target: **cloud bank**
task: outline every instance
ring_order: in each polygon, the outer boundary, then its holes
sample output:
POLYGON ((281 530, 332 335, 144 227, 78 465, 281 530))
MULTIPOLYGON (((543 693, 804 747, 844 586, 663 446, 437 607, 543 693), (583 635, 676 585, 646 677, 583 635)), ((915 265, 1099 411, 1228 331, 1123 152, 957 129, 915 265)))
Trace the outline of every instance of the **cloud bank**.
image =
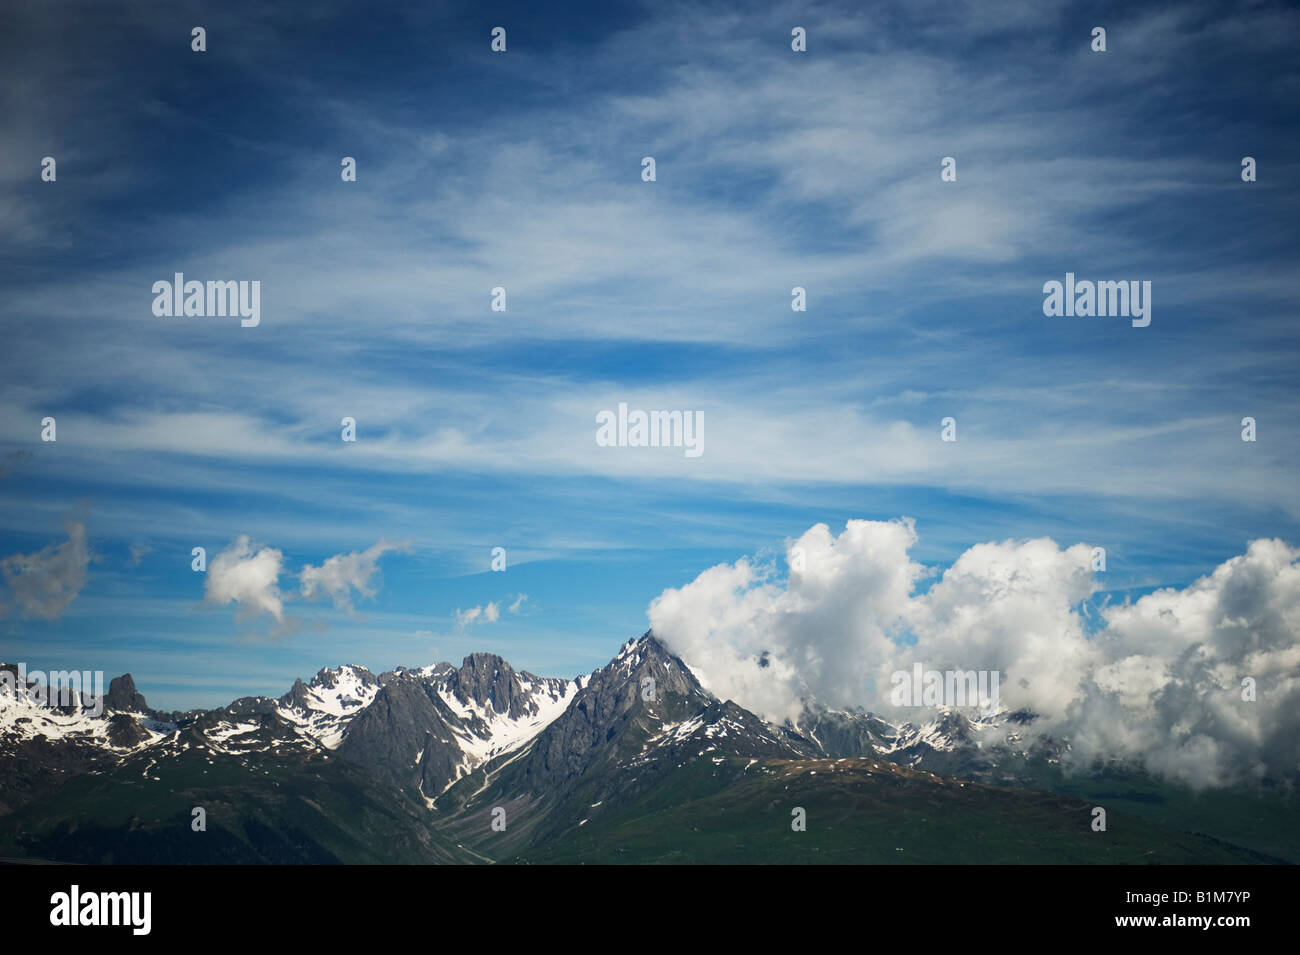
POLYGON ((1100 589, 1087 544, 1063 548, 1049 538, 983 543, 971 547, 940 575, 910 557, 918 538, 912 520, 850 521, 837 538, 821 523, 787 544, 785 578, 773 562, 744 559, 710 568, 684 587, 664 591, 648 608, 651 626, 718 693, 777 721, 797 718, 809 696, 835 707, 861 706, 894 720, 919 722, 935 711, 892 706, 889 675, 919 662, 931 670, 998 670, 1001 674, 1002 708, 1038 713, 1024 742, 1045 734, 1071 742, 1069 761, 1082 766, 1097 758, 1122 758, 1197 788, 1296 776, 1300 760, 1300 551, 1279 540, 1260 540, 1184 589, 1164 588, 1133 601, 1089 611, 1085 601, 1100 589), (1254 701, 1243 699, 1245 679, 1254 680, 1254 701))

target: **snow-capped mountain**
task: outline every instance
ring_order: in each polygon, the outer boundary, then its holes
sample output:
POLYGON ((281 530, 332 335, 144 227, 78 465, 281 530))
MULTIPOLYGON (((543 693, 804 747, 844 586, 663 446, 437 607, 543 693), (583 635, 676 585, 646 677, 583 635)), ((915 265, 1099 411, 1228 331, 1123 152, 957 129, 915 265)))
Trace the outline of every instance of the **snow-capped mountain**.
POLYGON ((0 664, 0 669, 11 675, 12 689, 9 682, 0 682, 0 750, 23 742, 40 740, 48 744, 65 743, 77 746, 97 746, 112 750, 127 750, 146 742, 159 740, 174 728, 170 723, 156 719, 137 690, 129 674, 113 679, 100 705, 94 697, 73 693, 69 706, 47 705, 36 691, 39 684, 28 682, 25 687, 17 687, 18 668, 10 664, 0 664))
POLYGON ((560 837, 636 803, 682 769, 706 774, 709 786, 748 772, 763 772, 757 765, 770 760, 797 760, 817 755, 814 746, 729 701, 721 701, 705 690, 686 664, 651 633, 625 644, 611 662, 582 680, 569 706, 527 744, 487 762, 435 801, 445 831, 468 847, 483 847, 490 812, 499 809, 514 822, 501 834, 492 835, 493 852, 509 852, 560 837))
MULTIPOLYGON (((1050 742, 1021 746, 1026 712, 974 718, 952 710, 923 725, 897 725, 860 710, 834 710, 809 701, 799 720, 779 726, 706 690, 686 663, 649 632, 623 645, 610 664, 573 680, 536 677, 490 654, 471 654, 459 668, 447 663, 375 674, 355 664, 323 670, 277 699, 248 696, 216 710, 166 714, 150 709, 128 675, 112 681, 100 715, 84 705, 52 710, 10 694, 0 700, 0 853, 66 861, 361 862, 582 861, 675 860, 671 846, 694 845, 695 858, 714 859, 719 850, 766 862, 774 832, 789 832, 789 807, 812 805, 822 820, 836 820, 873 852, 898 845, 897 819, 999 818, 1050 857, 1057 840, 1087 831, 1088 806, 1032 792, 1057 753, 1050 742), (218 835, 194 842, 188 817, 194 806, 205 806, 218 835), (1017 792, 987 783, 1020 783, 1017 792), (666 825, 672 845, 655 835, 666 825)), ((951 840, 938 840, 923 826, 912 848, 946 860, 951 840)), ((829 837, 817 850, 843 855, 852 844, 829 837)))
POLYGON ((323 669, 306 684, 300 679, 279 699, 246 696, 219 710, 165 713, 150 709, 128 674, 113 680, 100 708, 90 698, 60 709, 42 705, 33 694, 0 692, 0 754, 31 759, 36 752, 60 751, 65 762, 78 756, 85 765, 147 749, 157 749, 160 758, 173 751, 182 735, 197 735, 217 753, 276 748, 292 738, 325 753, 333 751, 385 775, 398 784, 417 783, 423 792, 435 795, 480 764, 522 746, 562 712, 578 690, 578 681, 539 677, 515 671, 500 656, 472 654, 459 669, 447 663, 416 669, 401 668, 377 676, 359 664, 323 669))
POLYGON ((368 705, 350 720, 337 747, 341 756, 368 767, 397 785, 414 785, 426 800, 433 800, 456 781, 489 760, 513 752, 531 740, 566 709, 578 690, 579 681, 540 677, 515 670, 498 655, 471 654, 458 669, 447 665, 419 670, 400 670, 380 676, 378 691, 368 705))
POLYGON ((338 748, 352 719, 371 704, 380 690, 380 680, 363 666, 346 665, 335 669, 323 668, 306 684, 297 679, 289 692, 279 699, 275 712, 295 726, 303 733, 329 749, 338 748))
POLYGON ((430 806, 456 783, 484 766, 499 775, 504 756, 549 786, 584 772, 587 753, 623 730, 635 708, 640 750, 621 754, 630 767, 655 762, 665 750, 702 756, 722 750, 788 758, 871 757, 938 771, 990 778, 1012 755, 1006 746, 983 747, 982 731, 1005 720, 1005 716, 969 718, 954 710, 925 725, 897 725, 860 710, 833 710, 810 701, 799 721, 775 727, 731 701, 719 701, 704 689, 686 664, 649 633, 625 643, 609 665, 577 679, 544 678, 513 669, 501 656, 472 653, 459 668, 447 663, 377 674, 355 663, 321 670, 308 682, 297 680, 281 698, 247 697, 211 712, 163 713, 150 709, 128 674, 112 680, 100 715, 91 715, 91 703, 55 710, 20 695, 0 695, 0 752, 60 749, 89 763, 156 746, 162 758, 183 731, 192 729, 218 753, 260 746, 276 748, 297 736, 307 745, 365 767, 398 787, 414 787, 430 806))
POLYGON ((847 710, 830 708, 808 700, 799 720, 786 725, 787 730, 812 742, 821 754, 833 757, 869 757, 945 775, 1012 785, 1022 783, 1021 772, 1027 761, 1037 760, 1050 765, 1058 762, 1069 744, 1047 737, 1035 737, 1028 743, 1023 730, 1037 718, 1028 711, 983 713, 969 709, 941 708, 930 720, 919 723, 894 723, 860 709, 847 710))

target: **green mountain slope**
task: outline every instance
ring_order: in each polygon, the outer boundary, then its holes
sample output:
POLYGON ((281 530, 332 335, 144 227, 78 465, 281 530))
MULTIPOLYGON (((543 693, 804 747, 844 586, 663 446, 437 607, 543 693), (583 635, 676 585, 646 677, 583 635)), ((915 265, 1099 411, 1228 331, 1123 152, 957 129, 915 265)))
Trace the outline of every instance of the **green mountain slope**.
POLYGON ((455 863, 480 861, 434 831, 427 809, 409 796, 372 778, 363 769, 318 751, 287 746, 257 751, 255 744, 275 743, 271 737, 247 741, 248 752, 218 752, 202 745, 197 733, 182 734, 173 753, 162 759, 147 751, 127 759, 110 771, 80 776, 60 785, 37 802, 0 818, 0 855, 90 864, 210 864, 455 863), (206 810, 206 831, 194 832, 191 827, 195 806, 206 810))
POLYGON ((869 759, 762 761, 747 766, 729 759, 726 767, 701 761, 683 766, 652 793, 619 812, 592 819, 553 842, 502 860, 535 863, 839 863, 1234 864, 1267 863, 1281 860, 1207 837, 1167 828, 1121 808, 1108 810, 1107 832, 1092 832, 1091 803, 1076 798, 955 781, 869 759), (799 806, 806 811, 807 831, 792 831, 792 810, 799 806), (741 775, 728 785, 709 785, 735 773, 741 775))

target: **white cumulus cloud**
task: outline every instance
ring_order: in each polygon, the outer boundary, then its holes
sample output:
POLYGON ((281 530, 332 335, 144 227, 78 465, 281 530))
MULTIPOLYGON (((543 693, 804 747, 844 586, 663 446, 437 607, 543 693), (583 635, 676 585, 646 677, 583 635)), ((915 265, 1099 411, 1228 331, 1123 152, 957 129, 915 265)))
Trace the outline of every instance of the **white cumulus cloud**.
POLYGON ((1261 540, 1185 589, 1164 589, 1101 611, 1101 627, 1089 628, 1080 604, 1098 590, 1086 544, 1063 547, 1047 539, 977 543, 938 576, 908 554, 918 538, 912 520, 849 522, 837 538, 821 523, 787 544, 785 576, 774 563, 744 559, 710 568, 681 588, 665 590, 648 608, 651 626, 715 693, 778 721, 797 718, 809 697, 831 706, 861 706, 892 719, 918 721, 934 714, 890 704, 890 675, 920 662, 927 670, 998 671, 1003 710, 1037 713, 1029 732, 1069 740, 1076 761, 1115 757, 1134 759, 1156 773, 1199 787, 1296 774, 1300 756, 1300 551, 1278 540, 1261 540), (1255 680, 1256 701, 1243 700, 1243 679, 1255 680))
POLYGON ((209 562, 205 581, 205 599, 212 604, 225 605, 235 601, 238 607, 238 617, 249 620, 266 612, 279 622, 283 622, 283 596, 279 590, 278 582, 284 563, 282 551, 269 547, 255 548, 247 534, 242 536, 209 562))
POLYGON ((351 610, 353 593, 369 598, 375 596, 376 590, 373 581, 378 572, 378 559, 386 552, 406 549, 406 544, 395 544, 382 540, 364 551, 336 555, 329 558, 319 567, 305 565, 299 575, 303 598, 312 599, 322 595, 329 597, 337 608, 351 610))
POLYGON ((480 621, 491 623, 499 621, 500 615, 500 605, 494 601, 482 606, 477 605, 467 610, 456 609, 455 616, 458 629, 463 631, 473 624, 480 621))

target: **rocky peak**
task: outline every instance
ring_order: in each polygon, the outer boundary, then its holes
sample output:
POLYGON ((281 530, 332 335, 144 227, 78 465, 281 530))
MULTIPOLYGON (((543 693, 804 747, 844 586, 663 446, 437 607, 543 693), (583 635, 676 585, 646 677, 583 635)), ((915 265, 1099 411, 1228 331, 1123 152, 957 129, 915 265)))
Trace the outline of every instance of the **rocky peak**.
POLYGON ((378 678, 366 668, 360 665, 348 664, 335 669, 326 667, 321 669, 313 678, 310 684, 312 688, 327 689, 333 689, 337 687, 340 680, 349 677, 354 678, 363 685, 369 686, 378 684, 378 678))
POLYGON ((285 707, 307 709, 309 701, 308 686, 298 677, 289 691, 280 698, 279 702, 285 707))
POLYGON ((489 706, 497 713, 516 718, 523 716, 530 701, 524 692, 520 681, 520 677, 504 659, 494 654, 475 653, 465 657, 461 668, 446 675, 446 688, 464 703, 473 703, 485 708, 489 706))
POLYGON ((111 679, 109 689, 104 700, 105 709, 120 712, 127 712, 148 713, 148 707, 145 697, 137 691, 132 674, 128 673, 111 679))

